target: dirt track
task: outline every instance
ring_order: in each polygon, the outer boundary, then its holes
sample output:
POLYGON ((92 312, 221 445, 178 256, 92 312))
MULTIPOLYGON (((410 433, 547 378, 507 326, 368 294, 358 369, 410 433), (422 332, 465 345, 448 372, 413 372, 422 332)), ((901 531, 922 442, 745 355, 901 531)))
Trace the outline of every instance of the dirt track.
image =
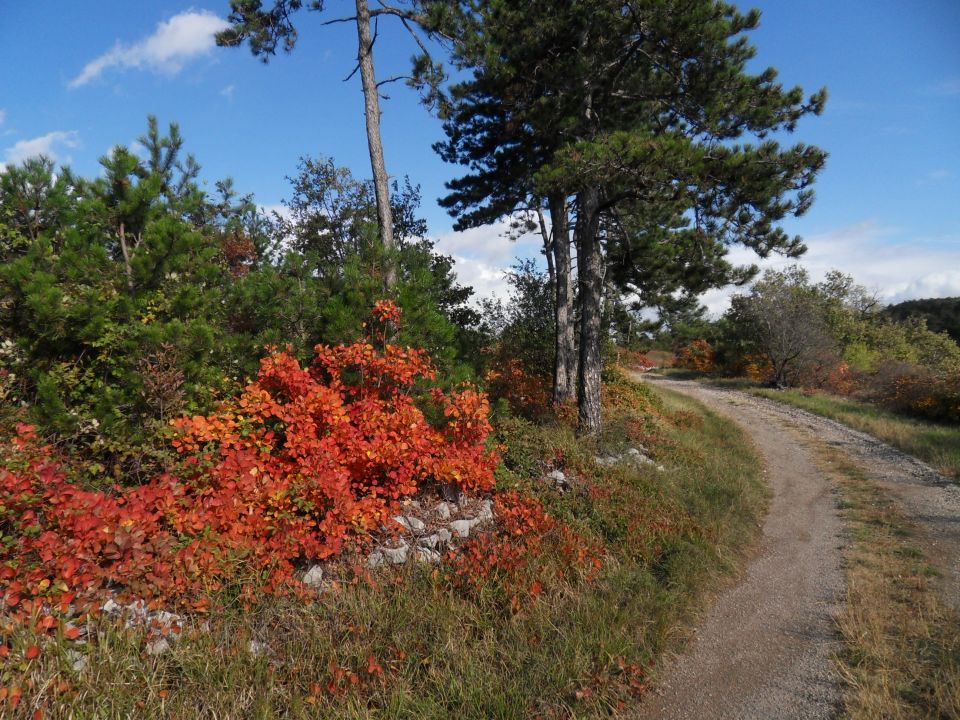
POLYGON ((666 667, 655 694, 641 707, 640 718, 712 719, 831 718, 840 702, 840 688, 833 672, 831 657, 837 642, 832 616, 845 593, 841 561, 843 533, 830 478, 816 467, 815 445, 825 443, 845 453, 899 501, 906 515, 919 526, 929 558, 945 573, 944 594, 954 604, 960 606, 960 490, 927 466, 862 433, 804 411, 741 392, 648 375, 644 379, 691 396, 740 425, 749 434, 764 459, 772 497, 759 549, 738 584, 720 595, 703 620, 685 654, 666 667))

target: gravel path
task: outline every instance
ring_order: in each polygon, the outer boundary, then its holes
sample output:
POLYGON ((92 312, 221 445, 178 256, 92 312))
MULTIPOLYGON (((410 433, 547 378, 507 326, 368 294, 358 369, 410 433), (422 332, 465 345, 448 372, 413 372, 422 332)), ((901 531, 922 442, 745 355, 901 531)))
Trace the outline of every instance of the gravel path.
POLYGON ((845 592, 841 564, 842 527, 832 495, 833 483, 815 466, 815 446, 827 444, 846 454, 899 502, 903 511, 918 527, 925 553, 944 575, 943 592, 948 601, 960 608, 960 489, 925 464, 868 435, 802 410, 735 390, 717 388, 648 374, 643 379, 688 394, 741 426, 753 440, 766 463, 766 472, 773 494, 759 551, 738 585, 721 594, 704 619, 688 651, 665 670, 659 693, 642 706, 640 718, 754 719, 779 718, 831 718, 841 697, 829 657, 838 643, 831 617, 845 592))
POLYGON ((699 628, 688 652, 666 669, 659 691, 641 706, 640 717, 708 720, 832 718, 840 698, 830 659, 837 643, 832 617, 844 591, 840 549, 842 528, 829 480, 815 467, 814 454, 789 428, 790 421, 744 394, 718 390, 693 383, 646 376, 649 380, 689 395, 744 427, 765 460, 767 478, 773 493, 758 552, 748 565, 740 583, 720 595, 699 628))

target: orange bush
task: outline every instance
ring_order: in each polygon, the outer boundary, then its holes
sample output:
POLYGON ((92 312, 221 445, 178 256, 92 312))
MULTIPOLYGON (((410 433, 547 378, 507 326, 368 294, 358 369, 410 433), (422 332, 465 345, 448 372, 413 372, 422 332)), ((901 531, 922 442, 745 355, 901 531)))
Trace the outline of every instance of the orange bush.
POLYGON ((533 419, 545 417, 551 410, 551 399, 544 379, 526 372, 518 358, 507 358, 486 374, 486 378, 490 392, 493 397, 506 399, 513 411, 533 419))
MULTIPOLYGON (((4 455, 6 468, 0 469, 0 599, 14 616, 27 620, 72 604, 85 608, 103 599, 112 586, 137 597, 203 609, 209 605, 210 591, 243 579, 242 599, 253 602, 256 592, 280 593, 300 590, 292 575, 298 560, 327 558, 389 517, 393 503, 426 482, 448 482, 473 491, 491 488, 497 454, 486 448, 488 404, 484 395, 468 387, 452 393, 414 393, 417 380, 434 378, 432 367, 424 352, 383 343, 384 327, 399 321, 399 312, 392 304, 377 303, 374 335, 382 350, 367 342, 335 347, 318 346, 314 366, 305 370, 286 352, 275 352, 263 359, 257 379, 212 416, 177 419, 175 446, 185 461, 178 475, 162 474, 141 487, 103 492, 83 489, 68 481, 47 447, 38 446, 32 428, 22 424, 4 455), (414 400, 437 403, 447 420, 441 428, 431 427, 414 400)), ((59 623, 44 621, 44 630, 54 631, 59 623)))
POLYGON ((693 341, 679 351, 677 357, 677 365, 694 371, 708 373, 713 371, 715 367, 715 353, 712 347, 706 340, 699 339, 693 341))
POLYGON ((906 366, 888 373, 889 377, 881 385, 879 401, 894 410, 936 421, 954 423, 960 422, 960 374, 951 374, 933 371, 917 367, 906 366))

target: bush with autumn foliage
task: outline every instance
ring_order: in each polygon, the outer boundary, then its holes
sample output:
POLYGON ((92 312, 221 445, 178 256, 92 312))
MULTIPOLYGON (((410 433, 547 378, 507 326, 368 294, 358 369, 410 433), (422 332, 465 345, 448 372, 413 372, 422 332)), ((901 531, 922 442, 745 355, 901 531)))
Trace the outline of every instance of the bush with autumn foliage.
POLYGON ((699 339, 691 342, 678 351, 676 364, 680 367, 697 372, 709 373, 715 369, 715 353, 710 343, 703 339, 699 339))
POLYGON ((391 302, 377 302, 371 327, 372 342, 317 347, 313 366, 304 368, 287 352, 277 350, 262 360, 257 379, 213 414, 176 420, 174 445, 182 458, 179 467, 138 487, 105 491, 85 489, 69 481, 48 448, 38 444, 32 428, 23 424, 5 452, 5 468, 0 470, 0 571, 5 581, 4 603, 26 618, 38 609, 62 604, 89 605, 103 599, 110 588, 140 598, 205 609, 211 593, 236 582, 245 601, 253 601, 257 593, 284 593, 300 587, 292 575, 299 561, 332 557, 386 521, 398 500, 413 494, 427 484, 447 484, 471 491, 491 489, 498 454, 485 443, 490 429, 486 396, 469 386, 447 393, 419 385, 435 378, 431 364, 424 352, 383 342, 387 328, 398 325, 401 313, 391 302), (444 419, 438 427, 431 424, 418 403, 432 405, 444 419))

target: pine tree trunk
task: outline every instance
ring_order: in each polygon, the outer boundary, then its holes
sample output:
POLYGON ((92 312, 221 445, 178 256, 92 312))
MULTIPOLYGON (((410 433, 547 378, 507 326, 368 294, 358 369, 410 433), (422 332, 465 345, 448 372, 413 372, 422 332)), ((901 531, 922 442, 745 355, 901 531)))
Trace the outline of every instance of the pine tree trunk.
POLYGON ((385 166, 380 129, 380 119, 379 96, 374 69, 368 0, 356 0, 358 38, 359 42, 358 58, 364 98, 366 127, 369 153, 373 175, 375 195, 382 248, 386 254, 385 283, 388 288, 394 286, 396 279, 392 210, 391 208, 388 177, 385 166))
POLYGON ((555 368, 553 402, 564 403, 572 401, 576 396, 577 361, 575 342, 573 303, 574 298, 569 233, 568 213, 566 199, 563 195, 553 195, 549 200, 552 223, 553 246, 555 273, 555 325, 556 329, 555 368))
POLYGON ((580 192, 577 228, 578 280, 580 299, 580 359, 578 373, 578 433, 591 435, 599 433, 602 426, 601 405, 602 340, 601 327, 604 270, 603 251, 599 235, 599 192, 595 187, 580 192))

